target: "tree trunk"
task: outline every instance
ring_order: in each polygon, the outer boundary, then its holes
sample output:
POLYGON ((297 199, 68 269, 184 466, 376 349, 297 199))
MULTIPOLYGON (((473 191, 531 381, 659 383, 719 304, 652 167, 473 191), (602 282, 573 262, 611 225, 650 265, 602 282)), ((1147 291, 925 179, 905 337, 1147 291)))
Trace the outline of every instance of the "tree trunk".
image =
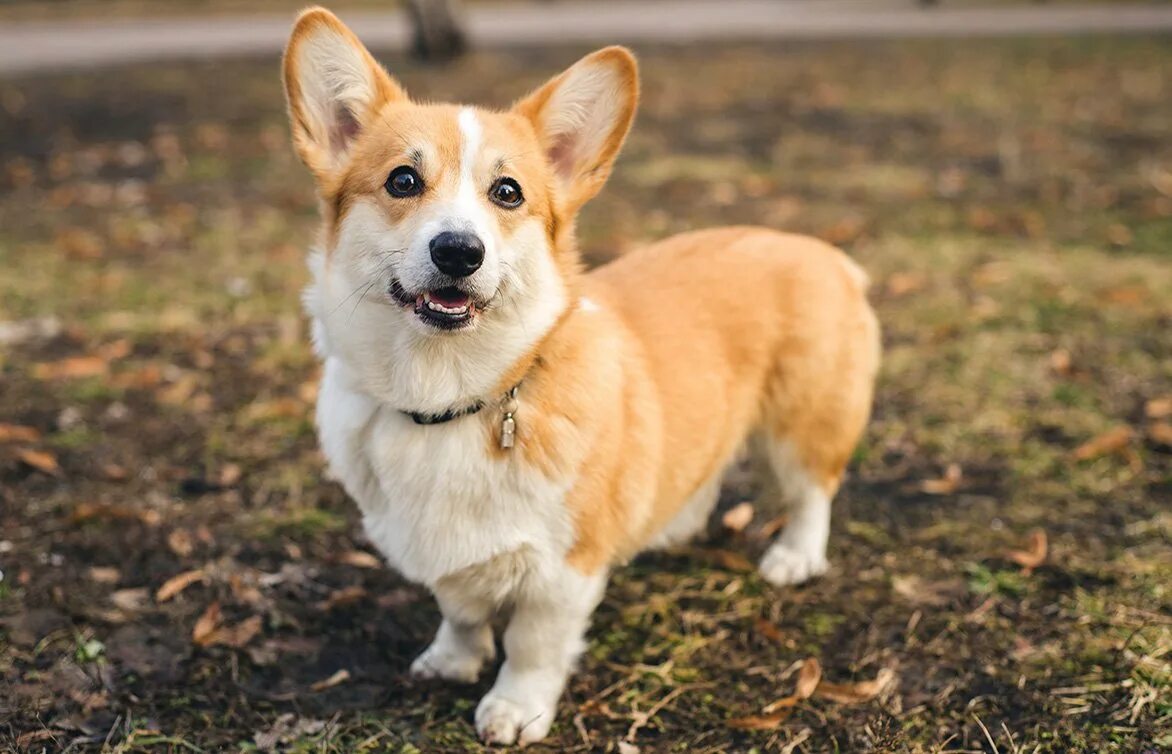
POLYGON ((413 49, 415 54, 422 59, 436 61, 449 60, 459 56, 467 49, 467 37, 463 27, 463 19, 459 0, 407 0, 407 5, 413 28, 413 49))

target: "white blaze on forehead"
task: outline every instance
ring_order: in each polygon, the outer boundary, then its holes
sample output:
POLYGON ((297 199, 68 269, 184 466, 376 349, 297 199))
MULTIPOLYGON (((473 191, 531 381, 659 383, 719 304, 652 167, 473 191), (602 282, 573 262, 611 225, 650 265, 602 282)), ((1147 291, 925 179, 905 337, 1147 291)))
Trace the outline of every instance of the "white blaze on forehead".
POLYGON ((458 125, 461 136, 460 159, 458 175, 458 184, 454 198, 450 206, 449 226, 461 227, 477 233, 488 249, 491 244, 490 229, 481 199, 482 190, 477 184, 476 169, 482 145, 482 127, 474 108, 466 107, 460 110, 458 117, 458 125))
POLYGON ((461 160, 460 169, 461 190, 473 182, 473 174, 482 136, 482 128, 474 110, 469 107, 461 108, 458 118, 458 122, 462 138, 461 160))

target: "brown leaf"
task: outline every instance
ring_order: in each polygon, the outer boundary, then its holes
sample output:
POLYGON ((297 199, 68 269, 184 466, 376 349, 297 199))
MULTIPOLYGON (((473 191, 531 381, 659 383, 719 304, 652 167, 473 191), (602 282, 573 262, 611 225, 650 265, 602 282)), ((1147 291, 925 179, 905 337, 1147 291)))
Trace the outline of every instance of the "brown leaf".
POLYGON ((107 362, 122 359, 129 355, 133 349, 132 343, 127 338, 122 338, 100 346, 96 350, 95 355, 107 361, 107 362))
POLYGON ((754 715, 731 719, 725 724, 729 727, 742 730, 774 730, 793 712, 791 708, 787 707, 767 715, 754 715))
POLYGON ((37 470, 47 474, 56 476, 60 475, 60 468, 56 458, 51 452, 23 448, 18 450, 16 454, 18 459, 27 465, 37 470))
POLYGON ((106 584, 115 584, 120 580, 121 576, 119 569, 113 567, 93 566, 88 569, 89 578, 97 583, 106 584))
POLYGON ((196 641, 203 646, 222 645, 234 648, 241 648, 245 646, 260 633, 263 623, 262 616, 253 616, 238 624, 231 626, 221 626, 216 628, 207 636, 203 642, 196 641))
POLYGON ((1030 533, 1029 550, 1011 550, 1006 553, 1006 558, 1022 567, 1024 573, 1029 574, 1046 560, 1048 549, 1047 535, 1043 529, 1035 529, 1030 533))
POLYGON ((1060 376, 1069 376, 1073 370, 1073 359, 1070 351, 1064 348, 1060 348, 1051 352, 1049 356, 1049 366, 1054 373, 1060 376))
POLYGON ((887 295, 893 298, 898 298, 922 289, 927 281, 923 274, 911 272, 896 272, 888 277, 885 286, 887 295))
POLYGON ((771 519, 763 524, 755 535, 762 539, 769 539, 783 528, 788 522, 788 514, 782 514, 771 519))
POLYGON ((31 443, 39 441, 41 437, 41 433, 33 427, 4 423, 0 423, 0 443, 17 442, 31 443))
POLYGON ((1172 423, 1166 422, 1157 422, 1150 425, 1148 429, 1149 437, 1154 441, 1159 444, 1172 447, 1172 423))
POLYGON ((1131 442, 1134 432, 1129 426, 1120 425, 1096 437, 1081 445, 1072 452, 1072 458, 1077 461, 1085 461, 1121 451, 1131 442))
POLYGON ((112 463, 103 465, 100 470, 101 475, 107 480, 112 481, 125 481, 129 476, 127 469, 117 464, 112 463))
POLYGON ((243 473, 241 466, 234 463, 227 463, 220 469, 218 483, 224 487, 231 487, 237 484, 242 477, 243 473))
POLYGON ((342 589, 331 592, 327 599, 316 603, 315 607, 320 610, 324 611, 328 611, 340 606, 350 604, 359 601, 367 596, 367 591, 364 587, 357 585, 353 585, 342 589))
POLYGON ((894 671, 889 668, 881 669, 874 680, 840 684, 826 683, 820 683, 814 693, 815 697, 825 699, 842 704, 852 704, 861 703, 873 700, 893 685, 896 679, 894 671))
POLYGON ((349 671, 345 669, 340 669, 327 678, 312 684, 311 689, 315 692, 320 692, 339 685, 350 679, 351 675, 349 671))
POLYGON ((814 692, 821 680, 822 674, 820 663, 816 658, 811 657, 805 660, 800 671, 796 687, 796 696, 800 699, 805 699, 810 697, 814 692))
POLYGON ((192 535, 188 530, 182 528, 178 528, 168 533, 166 540, 168 546, 173 553, 180 557, 188 557, 194 552, 195 544, 192 535))
POLYGON ((784 639, 784 635, 774 622, 758 617, 754 621, 754 630, 769 640, 776 643, 781 643, 784 639))
POLYGON ((744 530, 752 520, 754 515, 754 508, 752 504, 747 502, 743 502, 734 506, 724 513, 722 517, 722 525, 727 529, 734 532, 739 532, 744 530))
POLYGON ((155 595, 156 602, 161 603, 168 601, 195 583, 203 581, 206 577, 204 569, 196 569, 177 574, 166 581, 157 591, 155 595))
POLYGON ((145 608, 149 600, 149 590, 145 588, 134 588, 115 591, 110 596, 111 602, 118 608, 127 612, 139 612, 145 608))
POLYGON ((90 231, 80 228, 68 228, 58 232, 55 243, 66 256, 76 259, 90 260, 102 257, 105 250, 105 245, 100 237, 90 231))
POLYGON ((45 380, 74 379, 101 376, 108 372, 108 365, 107 361, 97 356, 83 356, 68 358, 54 362, 41 363, 34 366, 32 372, 35 378, 45 380))
POLYGON ((114 520, 135 520, 152 527, 159 525, 161 521, 161 515, 155 510, 143 510, 132 508, 128 506, 103 503, 82 502, 75 506, 70 517, 71 522, 76 523, 99 519, 114 520))
POLYGON ((709 555, 711 560, 726 570, 738 572, 750 572, 754 570, 753 564, 744 556, 739 553, 727 550, 716 549, 704 551, 709 555))
POLYGON ((921 482, 920 489, 923 493, 934 495, 947 495, 955 493, 959 487, 963 474, 960 464, 950 463, 946 469, 943 477, 936 479, 929 479, 921 482))
POLYGON ((1145 414, 1148 419, 1160 419, 1172 417, 1172 395, 1147 400, 1145 407, 1145 414))
POLYGON ((197 645, 206 646, 214 635, 221 620, 221 608, 219 602, 212 602, 201 615, 193 628, 192 639, 197 645))
POLYGON ((381 567, 381 562, 376 556, 364 551, 358 550, 349 550, 337 558, 339 563, 359 568, 370 569, 377 569, 381 567))
POLYGON ((929 582, 914 574, 906 576, 893 576, 892 581, 892 588, 895 593, 915 604, 939 607, 949 603, 966 593, 967 588, 963 581, 956 579, 929 582))

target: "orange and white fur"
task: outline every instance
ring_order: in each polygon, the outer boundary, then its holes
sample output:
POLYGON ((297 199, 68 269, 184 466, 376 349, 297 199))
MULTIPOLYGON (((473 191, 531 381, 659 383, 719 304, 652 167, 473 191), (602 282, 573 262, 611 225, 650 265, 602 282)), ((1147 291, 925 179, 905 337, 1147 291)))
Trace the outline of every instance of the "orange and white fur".
POLYGON ((794 584, 825 572, 831 500, 868 417, 879 354, 877 323, 865 297, 866 275, 842 253, 818 240, 758 228, 732 227, 682 234, 644 248, 590 273, 583 272, 574 240, 575 215, 604 184, 634 117, 638 93, 636 62, 628 51, 614 46, 591 54, 505 111, 413 102, 336 17, 317 7, 300 15, 285 53, 284 76, 296 149, 317 180, 325 226, 305 301, 324 371, 317 411, 320 439, 331 470, 361 507, 368 536, 398 571, 433 591, 444 617, 437 636, 411 667, 415 675, 472 682, 496 654, 491 619, 507 612, 503 666, 475 713, 476 731, 488 743, 532 742, 545 737, 611 568, 647 548, 682 542, 705 527, 725 470, 751 438, 763 449, 793 508, 788 526, 763 557, 761 574, 775 585, 794 584), (514 408, 515 445, 501 447, 505 408, 514 408), (436 416, 460 414, 442 423, 418 424, 410 414, 436 416))

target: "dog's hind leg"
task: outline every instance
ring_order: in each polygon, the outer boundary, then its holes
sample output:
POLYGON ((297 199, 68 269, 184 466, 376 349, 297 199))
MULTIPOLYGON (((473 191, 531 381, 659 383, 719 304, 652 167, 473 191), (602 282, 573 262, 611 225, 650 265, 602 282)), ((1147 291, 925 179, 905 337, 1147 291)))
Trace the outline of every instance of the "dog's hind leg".
POLYGON ((831 502, 836 485, 816 480, 800 462, 794 446, 789 441, 771 439, 765 443, 769 461, 785 498, 789 504, 789 519, 782 533, 766 552, 759 568, 765 579, 778 586, 800 583, 826 572, 828 565, 826 554, 830 525, 831 502))

